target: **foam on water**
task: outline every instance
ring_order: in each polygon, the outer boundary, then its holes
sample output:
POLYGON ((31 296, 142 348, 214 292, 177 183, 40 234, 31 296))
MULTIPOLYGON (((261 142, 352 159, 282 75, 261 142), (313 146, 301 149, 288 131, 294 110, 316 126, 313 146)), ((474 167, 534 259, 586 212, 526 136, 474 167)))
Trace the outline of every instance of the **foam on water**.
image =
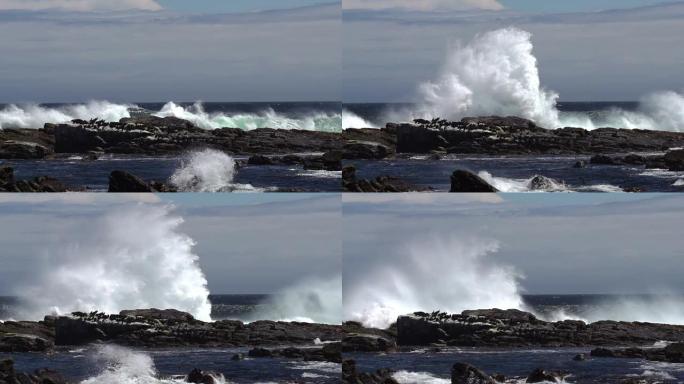
MULTIPOLYGON (((341 113, 335 113, 315 111, 295 117, 287 116, 268 108, 258 113, 236 113, 230 114, 222 112, 208 113, 200 102, 186 107, 169 101, 160 110, 153 113, 154 116, 165 117, 172 116, 187 120, 204 129, 229 128, 239 128, 245 130, 262 128, 313 130, 317 131, 338 132, 342 130, 342 123, 343 117, 341 113)), ((87 103, 51 107, 35 104, 9 104, 0 110, 0 128, 42 128, 45 123, 67 123, 74 119, 82 119, 86 120, 97 118, 110 122, 118 122, 121 118, 130 117, 129 108, 140 108, 133 104, 119 104, 106 101, 91 101, 87 103)))
POLYGON ((16 294, 25 305, 20 310, 25 313, 20 318, 40 319, 48 313, 64 314, 76 311, 102 311, 108 313, 117 313, 124 309, 147 308, 172 308, 191 313, 200 320, 210 321, 211 304, 208 299, 207 281, 198 263, 199 257, 191 251, 194 245, 193 239, 178 231, 183 219, 172 214, 172 207, 140 204, 108 212, 89 223, 76 233, 64 233, 62 248, 46 250, 43 265, 36 266, 36 270, 31 279, 17 289, 16 294))
POLYGON ((451 383, 451 379, 445 379, 437 377, 429 373, 423 372, 413 372, 402 370, 401 371, 395 372, 392 376, 395 380, 401 384, 447 384, 451 383))
POLYGON ((571 192, 575 191, 590 192, 624 192, 620 187, 608 184, 602 184, 574 187, 570 187, 562 182, 548 178, 544 178, 544 182, 536 186, 534 180, 538 175, 525 179, 516 179, 501 177, 496 177, 486 171, 479 171, 478 176, 501 192, 571 192))
MULTIPOLYGON (((82 381, 81 384, 161 384, 184 383, 186 382, 185 378, 169 379, 160 378, 156 370, 152 359, 149 355, 126 348, 112 345, 104 345, 98 347, 93 357, 96 362, 103 367, 101 373, 95 376, 82 381)), ((217 383, 227 383, 222 375, 217 375, 213 377, 217 383)))
POLYGON ((395 321, 399 315, 420 311, 433 311, 437 309, 452 313, 459 313, 465 309, 492 308, 523 308, 523 302, 519 289, 520 274, 511 266, 496 263, 489 258, 490 254, 498 250, 498 242, 484 239, 430 238, 425 240, 408 244, 398 252, 392 266, 383 266, 377 270, 368 270, 358 282, 344 287, 344 312, 345 320, 355 320, 372 327, 385 328, 395 321))
POLYGON ((187 155, 180 166, 169 179, 170 183, 176 187, 182 192, 214 192, 237 191, 260 191, 249 184, 238 184, 233 182, 236 171, 236 167, 234 159, 223 152, 211 149, 206 149, 201 151, 193 152, 187 155))
POLYGON ((342 321, 342 276, 315 277, 306 278, 290 286, 271 296, 263 308, 252 315, 251 320, 268 319, 282 321, 293 321, 315 323, 338 324, 342 321))

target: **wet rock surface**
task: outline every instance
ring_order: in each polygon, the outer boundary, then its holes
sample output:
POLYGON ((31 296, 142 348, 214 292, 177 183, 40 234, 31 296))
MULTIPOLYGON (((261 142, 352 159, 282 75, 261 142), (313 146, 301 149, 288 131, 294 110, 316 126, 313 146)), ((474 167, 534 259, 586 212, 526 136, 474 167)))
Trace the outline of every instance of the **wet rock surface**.
POLYGON ((440 312, 428 313, 421 312, 399 317, 396 325, 398 346, 425 346, 440 344, 452 346, 525 347, 533 346, 550 347, 622 345, 626 346, 651 344, 660 340, 684 341, 684 326, 634 322, 603 321, 587 324, 581 321, 569 320, 554 322, 548 322, 538 319, 532 314, 517 310, 504 310, 492 309, 488 310, 465 311, 460 314, 449 314, 440 312))
POLYGON ((353 359, 349 359, 342 362, 342 384, 399 384, 392 376, 394 372, 388 369, 381 369, 371 373, 362 372, 362 373, 357 372, 356 363, 353 359))
POLYGON ((486 193, 499 192, 496 188, 488 183, 477 175, 465 170, 455 170, 451 176, 451 185, 450 192, 455 193, 461 193, 465 192, 476 193, 486 193))
POLYGON ((596 348, 591 351, 591 356, 601 358, 638 358, 653 361, 673 363, 684 363, 684 343, 672 343, 663 348, 635 348, 618 349, 596 348))
POLYGON ((30 373, 24 373, 16 372, 14 368, 14 362, 10 359, 6 359, 4 360, 0 360, 0 384, 66 384, 68 383, 63 376, 56 372, 48 369, 40 369, 30 373))
POLYGON ((11 167, 0 167, 0 192, 22 192, 26 193, 43 192, 65 192, 68 190, 66 186, 58 180, 48 176, 42 176, 27 180, 16 180, 14 173, 14 169, 11 167))
POLYGON ((374 179, 360 179, 356 177, 356 168, 352 165, 348 165, 342 169, 342 176, 343 192, 350 192, 374 193, 379 192, 421 192, 430 191, 431 189, 413 185, 399 178, 388 176, 379 176, 374 179))

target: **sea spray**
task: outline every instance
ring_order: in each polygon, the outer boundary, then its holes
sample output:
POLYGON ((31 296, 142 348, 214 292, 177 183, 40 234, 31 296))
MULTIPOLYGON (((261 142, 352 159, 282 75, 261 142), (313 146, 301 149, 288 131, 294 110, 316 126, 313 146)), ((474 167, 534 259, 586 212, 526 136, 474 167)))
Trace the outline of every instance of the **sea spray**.
MULTIPOLYGON (((173 379, 159 377, 152 358, 147 354, 119 346, 109 345, 101 345, 94 352, 93 359, 97 365, 103 367, 102 371, 97 375, 82 381, 81 384, 160 384, 183 383, 187 381, 183 378, 173 379)), ((225 383, 225 379, 221 374, 214 377, 216 383, 225 383)))
POLYGON ((338 324, 342 322, 342 279, 341 275, 321 277, 312 277, 303 279, 273 295, 264 303, 263 309, 252 315, 249 320, 268 319, 282 321, 295 321, 315 323, 338 324))
POLYGON ((342 125, 343 129, 356 128, 378 128, 374 124, 369 121, 364 119, 356 114, 346 109, 342 113, 342 125))
POLYGON ((435 80, 426 82, 419 86, 419 106, 412 111, 407 111, 401 117, 395 114, 394 118, 404 122, 417 118, 427 118, 440 117, 456 121, 467 116, 512 115, 527 118, 546 128, 573 127, 592 129, 603 127, 673 131, 684 131, 684 94, 672 91, 659 91, 641 97, 636 111, 628 111, 618 108, 607 109, 596 115, 579 112, 560 112, 557 107, 558 94, 542 87, 536 58, 533 52, 532 36, 529 32, 512 27, 479 34, 467 44, 458 44, 450 49, 442 69, 435 80))
POLYGON ((175 170, 168 181, 182 192, 212 192, 235 191, 257 191, 257 189, 248 184, 236 184, 233 182, 236 172, 236 167, 235 160, 230 156, 220 151, 210 149, 206 149, 201 151, 191 152, 183 159, 179 168, 175 170))
POLYGON ((84 104, 75 104, 56 107, 48 107, 35 104, 18 105, 14 104, 9 104, 0 110, 0 128, 43 128, 45 123, 67 123, 74 119, 81 119, 88 120, 96 118, 108 121, 119 121, 121 118, 130 117, 129 108, 134 107, 133 105, 111 103, 107 101, 91 101, 84 104))
POLYGON ((293 129, 338 132, 342 130, 342 115, 337 113, 333 114, 321 112, 314 112, 308 115, 295 118, 285 116, 276 112, 272 108, 268 108, 258 114, 248 113, 227 114, 222 112, 207 113, 201 103, 196 103, 190 106, 185 107, 169 101, 155 115, 161 117, 171 116, 183 119, 191 122, 197 126, 206 129, 213 129, 226 127, 247 130, 251 130, 259 128, 293 129))
POLYGON ((388 265, 373 270, 369 270, 356 281, 344 287, 344 312, 345 320, 357 320, 368 326, 385 328, 395 321, 399 315, 420 311, 429 311, 440 310, 455 313, 468 309, 493 308, 507 309, 512 308, 522 309, 523 301, 520 292, 519 283, 521 276, 513 267, 496 263, 488 256, 500 248, 496 241, 473 238, 465 239, 433 237, 409 244, 402 251, 398 251, 388 265))
POLYGON ((641 297, 619 297, 602 302, 581 315, 582 318, 589 322, 605 320, 649 322, 651 323, 674 324, 684 325, 684 297, 680 295, 649 295, 641 297))
POLYGON ((172 207, 166 206, 140 204, 109 212, 97 218, 77 232, 66 234, 61 248, 48 250, 42 266, 35 273, 33 279, 18 289, 16 293, 25 305, 26 318, 39 319, 50 313, 64 314, 74 311, 102 311, 108 313, 117 313, 125 309, 148 308, 174 309, 189 312, 202 321, 210 321, 211 304, 208 299, 207 281, 198 263, 198 256, 192 252, 194 241, 188 236, 178 231, 183 219, 172 214, 172 207))
POLYGON ((558 111, 555 107, 558 94, 542 89, 536 58, 533 54, 533 47, 530 33, 516 28, 506 28, 485 33, 477 36, 468 45, 458 45, 451 50, 439 75, 435 81, 423 83, 420 87, 420 93, 424 102, 422 106, 423 114, 450 119, 459 119, 465 116, 494 115, 515 115, 533 120, 544 126, 551 127, 559 126, 558 111))
MULTIPOLYGON (((157 117, 177 117, 191 122, 197 126, 205 129, 228 128, 239 128, 245 130, 251 130, 259 128, 294 129, 333 132, 340 132, 342 128, 342 112, 311 111, 291 116, 280 113, 271 108, 266 108, 262 111, 257 113, 241 113, 207 112, 202 104, 198 102, 189 106, 185 106, 168 101, 159 111, 147 111, 157 117)), ((106 101, 91 101, 83 104, 68 104, 56 106, 50 106, 35 104, 8 104, 0 109, 0 128, 42 128, 45 123, 67 123, 75 119, 81 119, 88 120, 96 118, 110 122, 118 122, 121 118, 131 117, 131 109, 140 110, 139 105, 123 103, 119 104, 106 101)))

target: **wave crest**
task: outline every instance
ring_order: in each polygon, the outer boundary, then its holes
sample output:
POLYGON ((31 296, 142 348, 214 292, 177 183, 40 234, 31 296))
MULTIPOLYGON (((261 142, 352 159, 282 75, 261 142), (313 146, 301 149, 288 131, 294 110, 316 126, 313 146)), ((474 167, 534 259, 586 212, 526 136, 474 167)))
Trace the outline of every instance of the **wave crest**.
POLYGON ((170 183, 182 192, 213 192, 236 191, 257 191, 257 189, 248 184, 239 184, 233 183, 236 171, 235 159, 223 152, 211 149, 204 150, 190 153, 182 162, 181 166, 174 172, 170 178, 170 183))

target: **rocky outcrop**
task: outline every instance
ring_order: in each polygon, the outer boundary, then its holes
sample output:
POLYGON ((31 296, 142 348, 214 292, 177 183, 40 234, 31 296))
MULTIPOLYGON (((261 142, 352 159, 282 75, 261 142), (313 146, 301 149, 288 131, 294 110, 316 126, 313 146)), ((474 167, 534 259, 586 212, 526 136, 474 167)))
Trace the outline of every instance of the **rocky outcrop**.
POLYGON ((500 155, 525 154, 606 154, 632 152, 657 152, 684 146, 684 133, 648 130, 603 128, 590 131, 578 128, 545 129, 537 126, 534 122, 516 117, 479 117, 475 118, 465 118, 457 122, 440 121, 440 125, 431 122, 421 121, 411 124, 388 124, 387 128, 397 133, 397 153, 427 153, 445 150, 449 153, 500 155))
POLYGON ((664 162, 667 167, 670 171, 684 171, 684 150, 675 150, 667 152, 664 157, 664 162))
POLYGON ((466 170, 455 170, 451 176, 451 185, 450 192, 455 193, 486 193, 499 192, 496 188, 492 186, 480 177, 466 170))
POLYGON ((289 347, 281 349, 269 349, 257 347, 252 349, 248 352, 248 356, 252 358, 278 358, 297 359, 305 361, 323 361, 335 363, 342 363, 341 344, 340 342, 326 344, 320 348, 305 348, 289 347))
POLYGON ((591 351, 591 356, 594 357, 617 358, 638 358, 653 361, 676 363, 684 363, 684 343, 672 343, 663 348, 651 348, 645 349, 639 348, 615 349, 597 348, 591 351))
POLYGON ((11 167, 0 167, 0 192, 22 192, 26 193, 43 192, 67 192, 67 187, 59 181, 53 178, 46 176, 42 176, 27 180, 16 180, 14 173, 14 169, 11 167))
POLYGON ((177 187, 160 182, 152 181, 148 183, 137 176, 122 170, 115 170, 110 173, 108 192, 115 192, 122 193, 129 192, 133 193, 150 192, 177 192, 177 187))
POLYGON ((603 321, 587 324, 581 321, 570 320, 554 322, 548 322, 538 319, 532 314, 517 310, 494 310, 465 311, 460 314, 449 314, 438 312, 430 313, 418 312, 411 315, 400 316, 397 321, 397 344, 401 346, 410 345, 422 346, 437 345, 462 346, 484 346, 517 347, 536 346, 553 347, 598 345, 596 346, 619 345, 629 346, 650 344, 660 340, 684 341, 684 326, 633 322, 603 321))
POLYGON ((417 192, 430 191, 430 188, 419 187, 406 182, 404 180, 390 176, 379 176, 372 180, 364 179, 357 179, 356 174, 356 168, 352 165, 342 168, 342 176, 343 192, 350 192, 374 193, 381 192, 417 192))
POLYGON ((342 352, 391 352, 396 350, 397 346, 395 341, 391 339, 373 334, 364 334, 352 333, 345 336, 342 340, 342 352))
POLYGON ((359 373, 356 369, 356 361, 349 359, 342 362, 342 384, 399 384, 392 376, 394 372, 388 369, 381 369, 371 373, 359 373))
POLYGON ((190 383, 201 384, 217 384, 225 382, 223 379, 223 375, 218 373, 212 372, 206 372, 196 368, 195 368, 186 376, 186 382, 190 383))
POLYGON ((66 384, 68 383, 63 376, 56 372, 48 369, 41 369, 37 370, 32 373, 21 373, 15 372, 13 360, 9 359, 0 361, 0 384, 66 384))
POLYGON ((0 158, 5 159, 42 159, 51 153, 50 149, 37 143, 8 140, 0 143, 0 158))
POLYGON ((451 384, 496 384, 496 381, 490 376, 470 364, 457 362, 452 366, 451 373, 451 384))
POLYGON ((63 316, 54 320, 55 345, 82 345, 95 341, 105 341, 127 346, 142 347, 171 347, 192 346, 215 347, 260 346, 273 345, 311 345, 316 338, 322 341, 340 341, 345 336, 341 325, 332 325, 291 322, 257 321, 246 324, 235 320, 224 320, 208 323, 193 319, 191 315, 176 310, 146 310, 123 311, 119 314, 109 315, 98 313, 76 313, 72 316, 63 316))

